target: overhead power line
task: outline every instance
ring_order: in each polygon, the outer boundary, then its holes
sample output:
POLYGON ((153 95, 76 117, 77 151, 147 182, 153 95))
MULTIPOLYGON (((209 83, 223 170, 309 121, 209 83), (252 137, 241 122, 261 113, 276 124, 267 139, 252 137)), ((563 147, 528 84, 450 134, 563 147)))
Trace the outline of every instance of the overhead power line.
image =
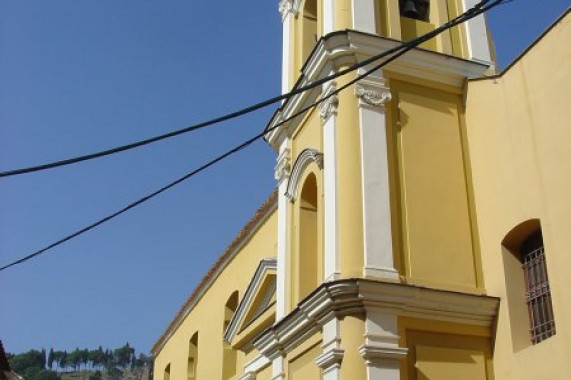
MULTIPOLYGON (((111 155, 130 150, 194 131, 236 118, 263 108, 280 101, 288 99, 295 95, 299 94, 333 80, 379 60, 402 49, 404 45, 400 45, 359 62, 347 68, 323 78, 314 81, 304 86, 296 88, 289 92, 260 102, 233 112, 202 122, 163 134, 153 137, 97 152, 66 159, 28 167, 0 172, 0 177, 6 177, 19 175, 61 167, 111 155)), ((478 6, 481 7, 491 0, 482 0, 478 6)), ((467 15, 469 11, 461 15, 462 16, 467 15)), ((474 10, 479 9, 474 6, 474 10)))
POLYGON ((399 50, 395 54, 392 49, 384 53, 383 57, 394 54, 384 61, 369 69, 335 90, 283 120, 272 127, 265 130, 190 172, 155 191, 133 202, 119 210, 49 245, 35 252, 1 267, 0 272, 21 263, 22 263, 40 255, 107 222, 132 209, 148 201, 164 192, 196 175, 232 155, 244 149, 267 134, 308 111, 316 107, 323 102, 390 63, 422 43, 430 39, 446 30, 481 14, 506 1, 514 1, 512 0, 483 0, 473 8, 426 34, 401 45, 399 50))

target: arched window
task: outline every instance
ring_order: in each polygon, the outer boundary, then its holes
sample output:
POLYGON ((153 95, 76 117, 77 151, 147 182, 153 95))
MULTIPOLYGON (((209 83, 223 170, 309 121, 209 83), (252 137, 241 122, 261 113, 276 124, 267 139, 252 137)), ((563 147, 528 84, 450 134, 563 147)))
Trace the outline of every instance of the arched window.
POLYGON ((306 0, 304 4, 302 16, 302 60, 301 65, 306 61, 317 42, 318 37, 317 17, 318 19, 317 0, 306 0))
POLYGON ((198 351, 198 332, 196 332, 189 341, 188 363, 187 368, 187 376, 188 380, 196 380, 197 378, 198 351))
POLYGON ((540 342, 555 334, 555 325, 552 307, 551 295, 545 259, 545 253, 541 229, 540 228, 526 238, 522 244, 520 251, 526 289, 526 301, 528 308, 532 341, 535 344, 540 342))
POLYGON ((531 334, 531 343, 536 344, 554 335, 556 331, 550 290, 542 232, 538 219, 532 219, 518 225, 505 237, 502 243, 518 260, 521 270, 529 319, 529 330, 531 334))
MULTIPOLYGON (((227 380, 234 376, 237 372, 237 351, 232 348, 229 343, 223 342, 223 364, 222 368, 223 376, 222 375, 223 380, 227 380)), ((239 296, 238 291, 234 291, 227 301, 224 308, 224 312, 223 335, 226 330, 233 316, 236 311, 238 304, 238 300, 239 296)))
POLYGON ((165 368, 163 378, 163 380, 170 380, 170 373, 171 365, 169 362, 165 368))
POLYGON ((304 182, 299 200, 299 242, 298 283, 298 301, 314 290, 318 284, 318 216, 318 204, 317 183, 315 174, 310 173, 304 182))

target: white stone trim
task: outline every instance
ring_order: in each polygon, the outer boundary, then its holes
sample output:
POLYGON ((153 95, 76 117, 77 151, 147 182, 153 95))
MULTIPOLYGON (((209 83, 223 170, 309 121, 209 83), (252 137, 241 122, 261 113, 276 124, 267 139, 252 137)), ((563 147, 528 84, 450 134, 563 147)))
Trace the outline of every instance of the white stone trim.
POLYGON ((285 148, 279 155, 276 161, 277 161, 275 168, 275 172, 274 176, 276 180, 279 188, 281 183, 289 178, 291 171, 291 152, 289 148, 285 148))
MULTIPOLYGON (((282 14, 282 85, 282 94, 288 93, 291 80, 291 76, 292 70, 291 65, 293 53, 292 34, 292 19, 291 12, 286 12, 284 8, 284 12, 282 14)), ((291 0, 282 0, 280 3, 280 13, 282 10, 282 6, 287 8, 291 2, 291 0)))
MULTIPOLYGON (((462 25, 466 33, 466 39, 467 41, 469 58, 474 61, 481 62, 488 65, 493 66, 492 61, 489 43, 488 33, 484 15, 480 15, 469 20, 462 25)), ((480 0, 462 0, 463 12, 474 7, 480 0)))
POLYGON ((280 0, 278 7, 279 12, 282 16, 282 21, 283 21, 287 18, 289 14, 296 16, 299 14, 300 4, 301 6, 301 0, 280 0))
POLYGON ((330 117, 337 114, 339 101, 337 94, 331 95, 337 90, 337 86, 336 82, 330 82, 325 88, 323 92, 322 98, 329 97, 321 103, 319 107, 320 108, 319 113, 323 124, 325 124, 330 117))
POLYGON ((236 310, 224 334, 223 338, 225 342, 230 343, 237 333, 239 328, 244 321, 247 312, 251 306, 254 299, 258 292, 263 280, 268 272, 277 270, 277 260, 274 258, 267 258, 262 260, 261 260, 236 310))
POLYGON ((323 0, 322 4, 323 6, 323 19, 322 23, 323 27, 322 35, 327 35, 335 30, 334 22, 335 16, 335 0, 323 0))
POLYGON ((300 183, 301 179, 306 168, 313 162, 317 165, 319 169, 323 169, 323 154, 314 149, 305 149, 299 154, 293 167, 291 175, 288 181, 286 193, 285 194, 288 199, 293 202, 297 197, 298 190, 300 183))
POLYGON ((367 33, 376 34, 376 19, 375 4, 375 0, 352 0, 352 9, 353 25, 352 29, 367 33))
POLYGON ((249 362, 244 365, 244 375, 239 380, 255 380, 256 374, 271 364, 271 361, 263 355, 259 355, 249 362))
MULTIPOLYGON (((410 316, 430 320, 445 321, 480 326, 492 326, 496 319, 500 298, 420 287, 407 284, 361 279, 347 279, 323 283, 313 292, 299 303, 293 311, 254 339, 253 344, 260 353, 269 358, 287 354, 296 347, 305 339, 316 332, 331 319, 332 315, 340 319, 347 315, 367 314, 374 310, 379 310, 390 316, 410 316)), ((403 353, 393 344, 398 340, 395 334, 390 334, 391 328, 385 328, 386 334, 376 332, 370 327, 364 342, 365 346, 392 348, 384 352, 403 353)))
POLYGON ((340 329, 340 320, 332 313, 329 317, 322 320, 322 344, 323 352, 320 356, 316 358, 315 362, 322 370, 322 380, 340 380, 341 375, 340 370, 345 351, 340 345, 341 340, 340 329))
POLYGON ((364 251, 364 265, 363 272, 365 277, 374 277, 398 279, 398 272, 395 268, 393 256, 392 230, 391 221, 389 175, 388 155, 386 135, 387 125, 385 105, 391 98, 391 93, 380 73, 375 73, 357 83, 355 87, 355 93, 359 99, 359 119, 361 150, 361 167, 363 210, 364 251))
MULTIPOLYGON (((323 162, 324 192, 324 281, 331 281, 337 279, 339 275, 338 230, 337 163, 337 110, 338 100, 336 95, 328 100, 334 99, 335 108, 330 112, 322 116, 324 157, 323 162)), ((332 81, 329 85, 324 85, 323 92, 325 95, 330 94, 337 89, 336 83, 332 81)))
POLYGON ((359 83, 355 84, 355 93, 360 101, 360 105, 366 105, 382 107, 393 98, 389 89, 382 83, 374 83, 365 79, 359 83))
POLYGON ((369 306, 365 306, 366 310, 365 333, 365 342, 359 349, 361 356, 365 359, 367 368, 367 378, 371 380, 380 379, 396 380, 400 379, 400 361, 406 357, 407 352, 406 348, 399 347, 398 325, 398 310, 387 308, 369 306))
MULTIPOLYGON (((330 34, 320 40, 303 69, 303 75, 297 86, 305 86, 319 78, 323 78, 333 70, 337 69, 344 65, 350 65, 379 53, 393 48, 402 44, 402 42, 380 36, 354 31, 339 31, 330 34)), ((420 48, 416 48, 387 65, 386 69, 394 72, 424 79, 452 86, 461 89, 466 79, 482 76, 490 67, 490 62, 471 61, 420 48)), ((284 103, 283 108, 274 115, 267 128, 271 128, 281 121, 295 114, 308 105, 316 101, 321 94, 320 89, 314 89, 294 96, 284 103)), ((291 135, 302 118, 300 117, 267 133, 265 138, 277 151, 284 137, 291 135)), ((289 77, 289 71, 283 73, 289 77)))
MULTIPOLYGON (((288 200, 285 194, 287 190, 288 181, 284 181, 279 182, 278 193, 278 212, 277 251, 276 302, 276 320, 280 319, 285 315, 286 305, 286 289, 285 289, 287 278, 287 258, 289 246, 288 225, 289 225, 288 208, 288 200)), ((284 156, 289 152, 288 139, 284 139, 281 143, 280 150, 280 156, 284 156)))

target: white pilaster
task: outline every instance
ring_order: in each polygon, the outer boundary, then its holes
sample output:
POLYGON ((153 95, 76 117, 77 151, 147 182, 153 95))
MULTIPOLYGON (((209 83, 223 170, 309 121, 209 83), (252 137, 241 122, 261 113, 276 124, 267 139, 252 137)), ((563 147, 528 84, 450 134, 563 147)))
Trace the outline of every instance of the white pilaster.
POLYGON ((397 330, 397 311, 378 308, 367 308, 366 314, 365 331, 365 344, 360 347, 359 351, 366 362, 368 380, 400 380, 400 366, 401 360, 405 358, 407 353, 407 349, 399 347, 399 338, 397 330))
MULTIPOLYGON (((491 54, 486 23, 483 15, 480 15, 464 23, 467 38, 469 59, 479 62, 489 64, 491 63, 491 54)), ((474 7, 480 0, 462 0, 463 12, 474 7)))
POLYGON ((376 23, 375 18, 376 14, 375 9, 375 0, 352 0, 353 29, 359 31, 374 34, 376 33, 376 23))
POLYGON ((393 278, 398 278, 398 273, 394 266, 391 227, 390 197, 386 132, 387 125, 385 105, 391 98, 390 90, 385 86, 382 78, 378 75, 371 75, 355 85, 355 92, 359 99, 359 115, 362 155, 363 224, 364 232, 364 277, 393 278))
MULTIPOLYGON (((338 278, 339 270, 338 243, 338 224, 337 201, 337 146, 336 142, 337 138, 336 133, 338 99, 335 94, 321 104, 320 112, 323 128, 323 156, 324 161, 323 165, 324 183, 324 281, 331 281, 338 278)), ((323 96, 327 96, 336 90, 336 83, 332 82, 324 85, 323 96)))
POLYGON ((280 320, 285 315, 286 305, 285 285, 286 281, 287 254, 288 246, 288 199, 286 195, 288 181, 291 171, 291 160, 290 151, 288 147, 288 139, 284 138, 280 146, 280 151, 275 170, 275 177, 278 183, 278 232, 277 255, 276 301, 276 320, 280 320))
POLYGON ((323 30, 322 34, 325 35, 334 31, 335 27, 334 26, 334 18, 335 0, 323 0, 323 21, 322 26, 323 24, 323 30))
POLYGON ((284 357, 280 355, 272 360, 272 376, 271 380, 281 380, 285 379, 284 362, 284 357))
POLYGON ((279 11, 282 16, 282 94, 287 93, 289 89, 291 77, 291 65, 293 52, 292 37, 292 31, 293 19, 299 12, 300 0, 281 0, 279 4, 279 11))
POLYGON ((340 321, 336 317, 332 315, 331 319, 324 323, 322 330, 323 343, 322 343, 323 353, 316 358, 315 362, 322 370, 322 380, 340 380, 341 376, 340 375, 341 365, 345 351, 340 346, 340 321))

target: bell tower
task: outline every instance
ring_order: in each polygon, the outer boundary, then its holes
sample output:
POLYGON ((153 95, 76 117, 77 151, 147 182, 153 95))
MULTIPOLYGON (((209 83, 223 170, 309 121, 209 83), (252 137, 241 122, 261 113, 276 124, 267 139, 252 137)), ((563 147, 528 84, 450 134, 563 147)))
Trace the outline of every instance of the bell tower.
MULTIPOLYGON (((340 92, 336 91, 358 76, 373 69, 381 60, 287 99, 269 122, 266 139, 278 153, 275 177, 279 185, 278 216, 276 319, 280 319, 292 312, 316 288, 325 283, 358 278, 396 284, 409 290, 419 286, 458 292, 480 292, 483 287, 474 210, 464 114, 464 93, 466 79, 481 76, 493 69, 485 20, 480 16, 440 34, 340 92), (309 107, 328 95, 316 108, 309 107)), ((478 0, 282 0, 279 4, 283 25, 282 89, 285 93, 336 73, 433 30, 471 8, 478 0)), ((367 359, 377 350, 391 352, 389 362, 381 374, 376 372, 380 365, 371 359, 367 368, 368 378, 398 378, 399 360, 407 353, 400 346, 396 327, 401 322, 393 311, 367 310, 363 334, 368 338, 361 353, 367 359)), ((281 369, 279 359, 273 367, 277 374, 281 369)))
MULTIPOLYGON (((282 91, 286 92, 293 87, 309 55, 321 37, 340 30, 352 30, 400 41, 408 41, 431 31, 474 6, 479 0, 280 0, 279 9, 282 16, 283 32, 282 91)), ((462 25, 455 27, 424 43, 421 47, 433 51, 483 63, 492 66, 492 56, 488 33, 484 17, 480 16, 462 25)))

